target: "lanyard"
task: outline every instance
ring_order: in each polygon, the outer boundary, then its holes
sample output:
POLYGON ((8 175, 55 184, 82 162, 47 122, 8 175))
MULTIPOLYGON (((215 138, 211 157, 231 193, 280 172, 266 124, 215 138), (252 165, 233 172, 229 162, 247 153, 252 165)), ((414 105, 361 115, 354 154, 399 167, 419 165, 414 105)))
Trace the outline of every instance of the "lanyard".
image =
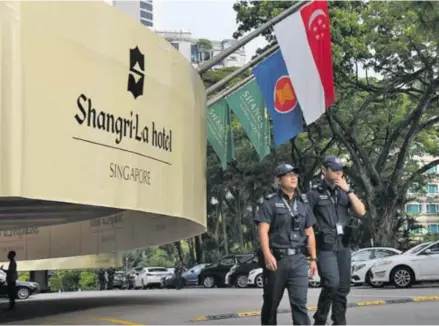
POLYGON ((334 205, 337 205, 338 203, 338 197, 337 190, 334 191, 334 197, 331 193, 327 188, 326 191, 328 195, 328 196, 334 205))
POLYGON ((298 214, 297 203, 297 199, 294 199, 293 206, 293 211, 291 208, 287 201, 286 201, 284 197, 282 197, 282 199, 285 205, 289 211, 291 217, 296 218, 298 214))

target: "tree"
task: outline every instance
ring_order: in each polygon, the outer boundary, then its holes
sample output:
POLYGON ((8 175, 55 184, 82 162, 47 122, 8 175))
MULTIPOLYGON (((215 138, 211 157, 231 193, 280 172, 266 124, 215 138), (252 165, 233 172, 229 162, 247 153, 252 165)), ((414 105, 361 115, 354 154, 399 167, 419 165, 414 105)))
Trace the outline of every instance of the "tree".
MULTIPOLYGON (((401 212, 407 200, 407 190, 413 182, 423 183, 426 177, 424 172, 438 164, 439 159, 425 165, 416 160, 413 144, 421 148, 423 153, 439 156, 437 124, 439 120, 439 80, 438 71, 439 49, 437 39, 439 16, 439 4, 432 2, 329 2, 333 48, 333 60, 337 97, 337 101, 331 110, 316 123, 308 127, 307 141, 312 144, 325 138, 329 147, 327 151, 339 151, 348 158, 351 163, 348 173, 358 192, 367 204, 368 214, 364 225, 364 238, 371 238, 376 245, 395 245, 401 234, 401 226, 407 222, 407 216, 401 212), (359 69, 363 65, 367 77, 360 78, 359 69), (369 77, 370 70, 380 75, 379 79, 369 77)), ((234 5, 239 25, 236 36, 254 29, 294 3, 285 1, 242 1, 234 5)), ((304 150, 305 135, 294 140, 292 158, 299 158, 304 150)), ((276 42, 271 29, 264 33, 269 42, 276 42)), ((312 166, 310 174, 317 172, 312 166)))

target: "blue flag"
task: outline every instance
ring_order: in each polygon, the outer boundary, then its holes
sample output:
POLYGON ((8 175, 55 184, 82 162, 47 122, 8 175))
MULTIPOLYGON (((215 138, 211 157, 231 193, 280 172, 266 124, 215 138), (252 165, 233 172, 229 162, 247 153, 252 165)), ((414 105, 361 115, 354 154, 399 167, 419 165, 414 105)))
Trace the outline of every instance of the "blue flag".
POLYGON ((282 55, 280 50, 278 50, 253 69, 253 74, 260 90, 264 97, 268 112, 273 122, 274 136, 274 142, 277 147, 286 142, 302 132, 304 123, 301 110, 293 87, 282 55))

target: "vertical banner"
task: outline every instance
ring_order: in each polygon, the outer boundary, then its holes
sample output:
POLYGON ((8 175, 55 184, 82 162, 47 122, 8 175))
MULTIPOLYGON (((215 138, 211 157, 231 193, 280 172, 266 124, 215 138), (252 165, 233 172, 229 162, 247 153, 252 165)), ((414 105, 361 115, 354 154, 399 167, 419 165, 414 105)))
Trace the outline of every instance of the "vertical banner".
POLYGON ((233 139, 229 109, 226 100, 223 99, 208 107, 208 141, 220 159, 222 168, 227 169, 227 163, 234 159, 234 152, 233 139))
POLYGON ((227 103, 242 125, 245 131, 261 160, 270 153, 271 138, 270 133, 270 125, 267 112, 266 112, 264 98, 258 87, 256 80, 252 80, 241 88, 226 98, 227 103))

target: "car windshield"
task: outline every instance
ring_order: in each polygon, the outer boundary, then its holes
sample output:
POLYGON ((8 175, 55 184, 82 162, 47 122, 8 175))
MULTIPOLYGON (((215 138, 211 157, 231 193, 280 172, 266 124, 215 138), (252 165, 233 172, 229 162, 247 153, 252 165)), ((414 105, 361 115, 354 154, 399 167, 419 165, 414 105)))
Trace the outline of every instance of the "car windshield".
POLYGON ((431 243, 423 243, 425 244, 421 244, 410 249, 404 252, 403 254, 415 254, 417 253, 429 245, 431 243))

